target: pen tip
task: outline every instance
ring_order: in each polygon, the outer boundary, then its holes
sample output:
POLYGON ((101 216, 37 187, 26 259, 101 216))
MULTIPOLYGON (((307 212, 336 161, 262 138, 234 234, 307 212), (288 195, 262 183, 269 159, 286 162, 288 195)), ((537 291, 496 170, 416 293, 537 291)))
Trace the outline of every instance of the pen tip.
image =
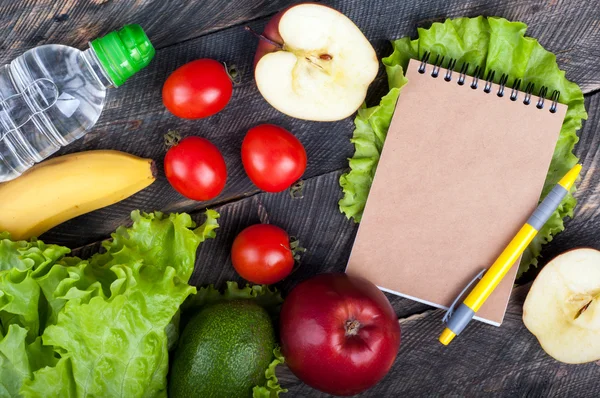
POLYGON ((446 346, 453 340, 456 335, 453 331, 448 328, 445 328, 439 338, 439 342, 446 346))
POLYGON ((582 168, 581 164, 577 164, 557 183, 562 186, 567 190, 570 190, 579 175, 582 168))

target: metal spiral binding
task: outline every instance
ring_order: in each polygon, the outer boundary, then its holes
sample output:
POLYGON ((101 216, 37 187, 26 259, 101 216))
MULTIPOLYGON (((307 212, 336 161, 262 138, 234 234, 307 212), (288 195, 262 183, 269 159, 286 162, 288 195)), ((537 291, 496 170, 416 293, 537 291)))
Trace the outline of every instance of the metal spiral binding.
POLYGON ((551 114, 552 113, 555 113, 557 109, 558 101, 560 97, 560 91, 558 90, 554 90, 550 98, 552 102, 550 109, 551 114))
POLYGON ((434 67, 431 74, 432 77, 436 78, 438 77, 441 66, 443 63, 445 57, 443 55, 441 58, 438 63, 439 56, 440 55, 438 55, 434 64, 434 67))
POLYGON ((526 87, 525 92, 525 97, 523 102, 525 105, 529 105, 530 104, 531 96, 533 92, 535 86, 534 83, 530 82, 526 87))
POLYGON ((464 85, 464 80, 465 82, 467 71, 468 73, 469 64, 464 62, 461 68, 459 78, 457 82, 460 85, 464 85))
POLYGON ((505 88, 506 85, 508 80, 508 76, 507 74, 503 74, 500 79, 499 84, 499 88, 497 94, 498 97, 503 97, 505 88))
POLYGON ((511 101, 516 101, 518 97, 519 90, 521 83, 522 80, 519 78, 518 80, 517 78, 513 84, 513 85, 510 97, 511 101))
POLYGON ((453 70, 456 64, 456 59, 451 59, 448 65, 446 74, 444 78, 445 81, 450 82, 452 78, 452 76, 453 70))
MULTIPOLYGON (((509 97, 511 101, 517 101, 520 93, 524 92, 523 104, 529 105, 535 88, 535 83, 529 82, 523 91, 520 90, 523 80, 519 78, 513 82, 509 97)), ((548 111, 554 114, 557 110, 558 103, 560 96, 560 91, 556 90, 552 91, 550 98, 546 99, 548 92, 547 86, 542 86, 539 90, 538 95, 539 99, 536 104, 536 108, 540 109, 544 109, 547 101, 552 101, 548 111)), ((478 64, 473 72, 470 86, 473 90, 479 88, 480 82, 483 78, 484 71, 478 64)), ((447 62, 446 72, 444 76, 444 81, 448 82, 452 82, 454 72, 457 72, 456 68, 457 60, 451 57, 447 62)), ((457 85, 464 85, 469 71, 469 63, 464 62, 458 71, 458 78, 456 79, 457 85)), ((437 78, 444 63, 445 57, 437 55, 433 64, 433 68, 430 75, 434 78, 437 78)), ((489 70, 485 79, 485 84, 482 90, 486 93, 490 93, 492 89, 495 74, 495 70, 489 70)), ((498 89, 496 93, 498 97, 503 97, 508 83, 509 78, 508 74, 503 74, 498 83, 498 89)), ((431 56, 431 52, 425 52, 422 57, 418 72, 424 74, 427 69, 428 62, 431 56)))
POLYGON ((472 82, 470 86, 473 89, 477 89, 478 87, 480 71, 480 66, 476 66, 475 70, 473 74, 473 78, 472 82))
POLYGON ((488 75, 486 79, 486 83, 484 88, 484 92, 489 93, 491 92, 491 89, 493 81, 495 75, 495 71, 494 70, 490 70, 489 72, 488 70, 488 75))

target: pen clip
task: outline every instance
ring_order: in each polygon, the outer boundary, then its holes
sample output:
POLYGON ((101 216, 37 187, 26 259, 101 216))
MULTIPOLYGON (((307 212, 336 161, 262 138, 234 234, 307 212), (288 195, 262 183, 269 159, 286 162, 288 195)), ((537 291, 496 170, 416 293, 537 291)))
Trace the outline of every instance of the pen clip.
POLYGON ((476 275, 460 293, 455 299, 451 305, 446 312, 442 320, 443 323, 447 323, 454 311, 457 304, 467 290, 469 290, 474 283, 478 280, 482 279, 483 276, 487 269, 483 269, 476 275))

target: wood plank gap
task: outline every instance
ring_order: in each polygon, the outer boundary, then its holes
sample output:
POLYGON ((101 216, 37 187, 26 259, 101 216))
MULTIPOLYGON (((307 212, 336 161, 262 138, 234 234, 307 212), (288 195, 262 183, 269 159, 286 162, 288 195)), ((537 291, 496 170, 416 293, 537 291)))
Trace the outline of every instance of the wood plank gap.
MULTIPOLYGON (((277 12, 272 13, 260 16, 238 23, 222 27, 217 29, 204 32, 200 35, 187 38, 183 40, 159 47, 156 47, 156 50, 161 50, 175 46, 180 45, 184 43, 198 39, 205 36, 218 33, 222 31, 238 27, 242 27, 254 22, 267 18, 270 20, 277 12)), ((250 34, 247 32, 241 32, 244 34, 250 34)), ((317 0, 314 2, 321 1, 317 0)))
POLYGON ((584 93, 584 97, 590 97, 596 94, 600 93, 600 88, 596 88, 586 93, 585 91, 584 93))
MULTIPOLYGON (((220 202, 215 202, 203 207, 198 208, 188 212, 187 213, 193 216, 205 211, 206 209, 220 207, 228 204, 232 204, 245 199, 250 198, 256 195, 261 194, 268 193, 261 190, 259 190, 250 194, 246 194, 240 195, 226 199, 220 202)), ((311 176, 305 179, 301 180, 305 182, 329 175, 334 174, 341 172, 346 172, 350 170, 348 167, 344 167, 311 176)))
POLYGON ((438 310, 435 308, 431 308, 421 311, 417 311, 409 315, 408 315, 398 318, 398 320, 401 325, 410 322, 418 320, 426 317, 431 313, 438 310))
MULTIPOLYGON (((206 211, 206 209, 211 209, 221 207, 239 202, 253 197, 260 194, 265 194, 266 192, 258 190, 248 194, 247 193, 222 200, 223 201, 215 202, 209 204, 187 212, 193 218, 206 211)), ((105 240, 110 239, 110 236, 101 239, 72 249, 73 252, 77 251, 81 251, 87 248, 96 247, 105 240)), ((309 181, 328 175, 335 174, 349 169, 346 167, 312 176, 302 180, 305 181, 309 181)), ((339 216, 343 216, 341 212, 339 216)))

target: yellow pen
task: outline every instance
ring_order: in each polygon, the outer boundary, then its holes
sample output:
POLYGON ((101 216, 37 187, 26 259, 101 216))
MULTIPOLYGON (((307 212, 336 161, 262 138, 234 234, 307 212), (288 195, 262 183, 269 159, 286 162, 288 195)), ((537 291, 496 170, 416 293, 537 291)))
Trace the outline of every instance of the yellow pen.
POLYGON ((539 205, 524 225, 492 265, 454 313, 451 312, 452 306, 444 320, 447 320, 447 326, 440 336, 439 341, 446 346, 463 330, 523 252, 560 204, 573 185, 581 170, 581 165, 577 164, 565 175, 539 205))

